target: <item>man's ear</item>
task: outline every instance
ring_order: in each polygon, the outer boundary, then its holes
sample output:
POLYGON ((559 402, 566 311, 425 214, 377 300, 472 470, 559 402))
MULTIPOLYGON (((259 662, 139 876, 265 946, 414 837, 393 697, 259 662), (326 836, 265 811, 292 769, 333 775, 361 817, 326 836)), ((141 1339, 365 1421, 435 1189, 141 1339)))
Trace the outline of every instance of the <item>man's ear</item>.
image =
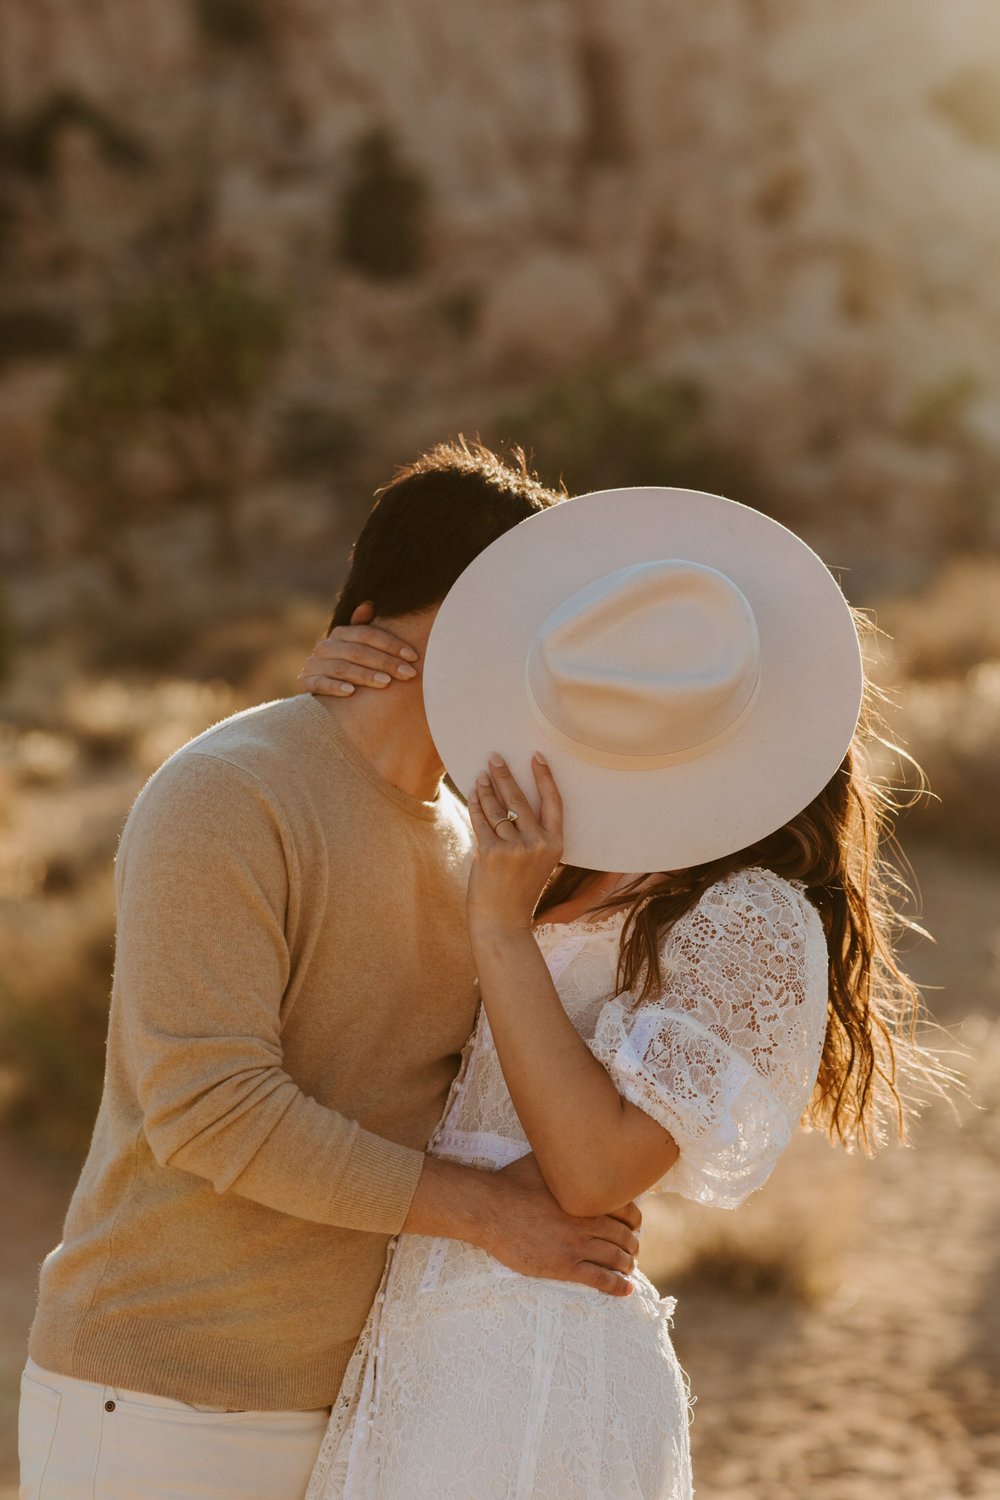
POLYGON ((361 602, 352 613, 350 623, 353 625, 357 625, 370 623, 375 616, 375 606, 371 600, 361 602))

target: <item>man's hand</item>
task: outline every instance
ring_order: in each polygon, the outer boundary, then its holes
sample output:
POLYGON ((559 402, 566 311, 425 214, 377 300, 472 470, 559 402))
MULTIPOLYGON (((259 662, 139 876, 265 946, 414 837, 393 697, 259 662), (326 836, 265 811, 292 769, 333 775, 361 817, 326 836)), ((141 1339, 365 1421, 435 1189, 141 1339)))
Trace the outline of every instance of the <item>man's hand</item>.
POLYGON ((631 1276, 639 1247, 640 1211, 633 1202, 612 1214, 591 1218, 575 1218, 563 1212, 546 1186, 533 1155, 527 1155, 498 1172, 483 1172, 428 1156, 403 1232, 438 1235, 473 1243, 522 1275, 584 1284, 612 1296, 626 1296, 632 1291, 631 1276))
POLYGON ((635 1267, 642 1216, 636 1204, 631 1202, 612 1214, 591 1218, 575 1218, 562 1211, 545 1183, 535 1157, 530 1153, 494 1175, 503 1190, 496 1203, 496 1215, 479 1244, 505 1264, 524 1275, 577 1282, 612 1295, 627 1296, 633 1288, 628 1279, 635 1267))

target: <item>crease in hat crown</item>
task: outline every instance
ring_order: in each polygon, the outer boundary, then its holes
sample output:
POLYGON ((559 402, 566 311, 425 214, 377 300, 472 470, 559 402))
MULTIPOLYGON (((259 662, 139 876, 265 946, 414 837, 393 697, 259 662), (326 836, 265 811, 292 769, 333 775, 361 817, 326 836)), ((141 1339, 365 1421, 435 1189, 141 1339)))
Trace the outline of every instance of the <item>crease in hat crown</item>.
POLYGON ((526 658, 525 679, 529 703, 543 730, 556 744, 584 761, 621 769, 652 769, 701 757, 729 738, 751 715, 760 689, 761 655, 758 627, 750 603, 731 578, 706 565, 675 558, 639 563, 601 576, 560 603, 537 631, 526 658))

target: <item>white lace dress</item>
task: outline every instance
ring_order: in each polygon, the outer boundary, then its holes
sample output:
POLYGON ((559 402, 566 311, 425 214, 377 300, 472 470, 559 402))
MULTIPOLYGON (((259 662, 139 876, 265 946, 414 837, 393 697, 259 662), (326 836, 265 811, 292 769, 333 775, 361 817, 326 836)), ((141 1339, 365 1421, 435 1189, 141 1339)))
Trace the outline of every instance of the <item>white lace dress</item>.
MULTIPOLYGON (((668 1333, 674 1305, 636 1271, 632 1296, 620 1300, 574 1284, 525 1278, 461 1241, 405 1235, 391 1242, 383 1283, 347 1372, 306 1500, 676 1500, 692 1494, 688 1440, 689 1397, 668 1333)), ((799 1122, 817 1075, 827 1013, 827 954, 821 922, 800 884, 755 867, 717 882, 668 935, 664 947, 665 994, 634 1009, 629 997, 612 995, 622 916, 536 927, 536 936, 569 1017, 627 1098, 664 1126, 680 1147, 680 1158, 657 1187, 721 1207, 733 1207, 763 1184, 799 1122)), ((529 1150, 505 1084, 483 1010, 430 1149, 443 1157, 492 1170, 529 1150)))

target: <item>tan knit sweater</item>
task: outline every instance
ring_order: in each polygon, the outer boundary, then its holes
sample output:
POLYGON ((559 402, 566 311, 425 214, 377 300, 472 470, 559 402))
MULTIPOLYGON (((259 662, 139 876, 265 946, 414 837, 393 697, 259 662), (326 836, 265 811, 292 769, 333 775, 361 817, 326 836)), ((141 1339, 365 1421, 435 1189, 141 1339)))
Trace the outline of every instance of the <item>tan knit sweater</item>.
POLYGON ((423 1148, 441 1110, 475 1011, 474 973, 466 935, 464 901, 471 837, 464 811, 443 785, 435 803, 422 803, 385 782, 361 756, 324 704, 304 696, 255 707, 216 726, 173 755, 146 785, 127 820, 117 860, 118 932, 104 1093, 89 1154, 69 1209, 63 1243, 45 1260, 29 1352, 40 1365, 56 1372, 192 1402, 255 1409, 311 1408, 331 1404, 380 1277, 387 1238, 403 1224, 420 1173, 423 1148))

